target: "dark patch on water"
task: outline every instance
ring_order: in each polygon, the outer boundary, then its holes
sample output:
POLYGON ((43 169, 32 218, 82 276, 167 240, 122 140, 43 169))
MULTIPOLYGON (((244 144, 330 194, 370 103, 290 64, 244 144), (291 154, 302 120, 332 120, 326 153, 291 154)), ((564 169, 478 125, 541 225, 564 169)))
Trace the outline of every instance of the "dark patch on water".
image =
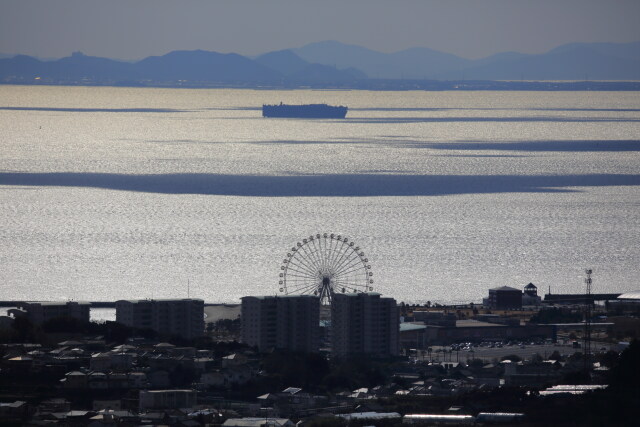
POLYGON ((173 113, 190 112, 193 110, 183 110, 163 108, 71 108, 49 107, 0 107, 0 110, 21 111, 36 111, 59 112, 86 112, 93 113, 97 112, 118 113, 173 113))
POLYGON ((559 175, 430 175, 400 174, 346 174, 278 176, 211 174, 170 174, 134 175, 107 173, 0 173, 0 185, 18 186, 87 187, 114 190, 170 194, 189 194, 267 197, 361 197, 384 196, 435 196, 459 194, 544 192, 567 192, 569 187, 631 186, 640 185, 640 175, 607 174, 559 175))
POLYGON ((640 151, 640 140, 564 140, 542 141, 538 140, 534 141, 495 142, 481 141, 445 142, 439 143, 427 142, 403 143, 412 148, 425 148, 441 150, 465 150, 476 151, 480 150, 499 151, 551 152, 635 152, 640 151))
MULTIPOLYGON (((330 144, 361 144, 384 145, 396 148, 419 148, 439 150, 478 151, 510 151, 533 152, 635 152, 640 151, 640 140, 553 140, 547 141, 541 140, 502 142, 478 141, 431 142, 412 140, 404 140, 397 138, 390 140, 385 137, 381 138, 360 139, 352 138, 325 140, 311 140, 307 141, 295 140, 278 140, 250 142, 250 143, 267 145, 272 144, 297 145, 330 144)), ((491 155, 480 155, 476 155, 488 157, 491 155)), ((498 157, 507 155, 494 155, 498 157)))
POLYGON ((455 108, 427 107, 363 107, 361 108, 350 108, 351 111, 368 111, 391 112, 419 112, 448 111, 550 111, 559 112, 563 111, 572 112, 640 112, 640 109, 636 108, 568 108, 564 107, 550 108, 463 108, 465 107, 455 108))
POLYGON ((350 118, 340 121, 336 121, 336 123, 357 124, 369 123, 374 124, 422 123, 438 123, 475 122, 485 122, 489 123, 498 122, 509 122, 513 123, 522 122, 527 122, 580 123, 597 123, 620 122, 640 122, 640 119, 634 118, 618 118, 596 117, 570 117, 548 116, 537 116, 533 117, 393 117, 359 118, 350 118))

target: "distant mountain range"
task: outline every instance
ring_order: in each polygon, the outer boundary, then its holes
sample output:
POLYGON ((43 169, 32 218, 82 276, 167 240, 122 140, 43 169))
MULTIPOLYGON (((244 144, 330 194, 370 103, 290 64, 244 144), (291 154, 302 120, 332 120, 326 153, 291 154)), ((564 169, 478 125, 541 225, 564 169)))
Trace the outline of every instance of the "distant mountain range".
POLYGON ((269 52, 254 58, 231 53, 227 54, 201 50, 189 51, 174 51, 162 56, 153 56, 134 62, 128 62, 88 56, 78 52, 64 58, 46 61, 23 55, 11 56, 0 54, 0 82, 9 83, 48 82, 70 84, 96 84, 152 85, 156 83, 184 83, 188 85, 211 84, 242 86, 270 85, 283 86, 299 86, 306 85, 321 86, 342 85, 374 79, 415 80, 640 80, 640 42, 628 43, 578 43, 563 45, 543 54, 535 55, 507 52, 476 60, 471 60, 425 48, 414 48, 392 53, 382 53, 358 46, 331 41, 307 44, 301 48, 269 52))
POLYGON ((425 48, 415 48, 387 54, 378 52, 358 46, 348 45, 333 41, 326 41, 307 45, 292 51, 306 61, 346 68, 353 67, 361 70, 372 78, 399 79, 483 80, 636 80, 640 79, 640 42, 618 44, 614 43, 578 43, 563 45, 543 54, 534 55, 511 52, 502 53, 478 60, 470 60, 453 55, 425 48))
POLYGON ((308 62, 287 51, 269 53, 258 58, 253 59, 232 53, 226 54, 200 50, 193 51, 174 51, 162 56, 151 56, 136 62, 128 62, 89 56, 77 52, 68 57, 50 61, 44 61, 28 56, 20 55, 9 58, 0 58, 0 82, 13 83, 47 82, 73 84, 91 83, 133 85, 152 85, 156 83, 184 83, 191 86, 201 84, 206 85, 215 84, 241 86, 262 85, 297 85, 306 84, 327 85, 367 78, 365 74, 355 69, 341 70, 331 66, 308 62))

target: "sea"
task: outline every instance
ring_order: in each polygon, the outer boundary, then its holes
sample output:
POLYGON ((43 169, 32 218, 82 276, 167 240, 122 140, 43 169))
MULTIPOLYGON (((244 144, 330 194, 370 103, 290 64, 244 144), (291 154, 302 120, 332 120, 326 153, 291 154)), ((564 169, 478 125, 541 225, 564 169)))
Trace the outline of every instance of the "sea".
POLYGON ((406 303, 479 303, 492 287, 536 285, 539 293, 583 293, 585 269, 593 269, 593 293, 637 291, 640 272, 640 92, 372 91, 124 88, 2 85, 0 89, 0 300, 101 301, 149 298, 201 298, 208 302, 237 303, 245 295, 279 295, 282 266, 292 248, 315 234, 334 233, 355 242, 371 267, 373 291, 406 303), (346 120, 270 119, 261 117, 261 105, 282 102, 292 104, 321 103, 349 106, 346 120))

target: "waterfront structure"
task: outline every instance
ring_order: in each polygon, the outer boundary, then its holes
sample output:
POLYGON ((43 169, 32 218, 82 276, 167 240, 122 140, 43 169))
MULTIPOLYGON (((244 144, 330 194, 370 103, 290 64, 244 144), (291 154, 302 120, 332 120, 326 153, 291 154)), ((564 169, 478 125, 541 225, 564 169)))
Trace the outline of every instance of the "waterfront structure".
POLYGON ((15 317, 21 316, 25 316, 34 324, 41 324, 51 319, 64 317, 77 319, 88 323, 90 319, 90 308, 91 304, 88 302, 66 301, 68 302, 27 302, 19 304, 19 309, 10 310, 9 313, 15 317))
POLYGON ((619 313, 640 313, 640 291, 635 291, 631 292, 627 292, 618 296, 617 298, 607 301, 607 307, 614 312, 619 313))
POLYGON ((522 291, 513 287, 505 286, 489 289, 489 294, 488 298, 484 300, 485 305, 493 309, 518 309, 522 308, 522 291))
POLYGON ((130 327, 141 329, 151 329, 159 333, 169 335, 175 335, 190 339, 204 335, 204 301, 200 299, 163 299, 151 300, 122 300, 116 301, 116 321, 130 327))
POLYGON ((251 346, 255 346, 262 352, 272 349, 284 349, 303 352, 317 352, 319 348, 320 324, 320 306, 319 297, 314 295, 288 295, 284 296, 247 296, 242 298, 241 314, 242 326, 242 342, 251 346))
POLYGON ((623 294, 618 293, 591 293, 588 297, 585 293, 577 294, 553 294, 549 293, 545 294, 544 303, 555 305, 583 305, 587 303, 593 304, 597 301, 606 301, 615 300, 623 294))
POLYGON ((522 296, 522 305, 525 306, 536 305, 540 305, 542 301, 540 296, 538 296, 537 287, 533 283, 529 283, 529 284, 525 286, 522 296))
POLYGON ((367 354, 378 357, 385 357, 399 354, 399 313, 396 301, 392 298, 381 298, 380 293, 358 293, 340 294, 336 293, 333 297, 331 309, 331 316, 332 352, 336 355, 341 356, 351 354, 367 354))

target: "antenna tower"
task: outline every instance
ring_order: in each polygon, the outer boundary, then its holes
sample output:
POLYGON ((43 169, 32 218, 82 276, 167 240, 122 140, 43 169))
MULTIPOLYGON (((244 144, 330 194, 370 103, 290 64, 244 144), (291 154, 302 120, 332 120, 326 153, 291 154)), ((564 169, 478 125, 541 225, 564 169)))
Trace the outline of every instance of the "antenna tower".
POLYGON ((592 287, 592 269, 585 269, 586 276, 585 281, 586 286, 584 316, 585 316, 584 323, 584 368, 586 377, 588 380, 591 360, 591 329, 592 307, 593 302, 591 293, 592 287))

